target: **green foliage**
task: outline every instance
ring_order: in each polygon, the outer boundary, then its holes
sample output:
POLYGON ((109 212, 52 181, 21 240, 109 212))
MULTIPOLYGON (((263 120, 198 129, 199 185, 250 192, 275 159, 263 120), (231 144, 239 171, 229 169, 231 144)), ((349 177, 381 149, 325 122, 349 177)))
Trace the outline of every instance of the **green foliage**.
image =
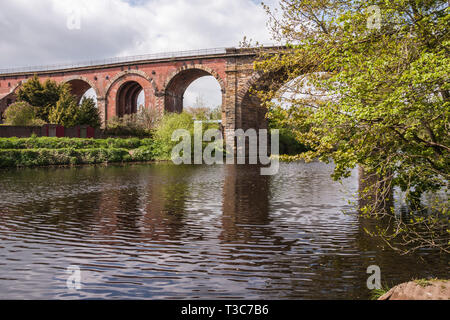
POLYGON ((269 125, 270 129, 278 129, 280 134, 279 139, 280 147, 279 154, 283 156, 282 161, 288 160, 290 158, 285 156, 296 156, 301 154, 309 150, 305 145, 299 142, 295 132, 299 129, 292 126, 280 112, 285 110, 272 110, 271 120, 270 118, 269 125))
POLYGON ((18 149, 63 149, 70 148, 79 149, 102 148, 115 148, 131 150, 143 147, 152 146, 154 142, 152 139, 140 139, 136 138, 126 139, 115 139, 111 138, 105 139, 93 139, 71 138, 38 137, 34 137, 32 138, 0 138, 0 150, 11 149, 9 150, 18 149))
POLYGON ((36 74, 34 77, 30 79, 20 87, 17 93, 18 101, 26 102, 33 106, 37 108, 37 117, 48 123, 50 110, 54 107, 59 99, 64 86, 64 84, 57 84, 55 81, 49 80, 42 84, 36 74))
POLYGON ((211 110, 210 109, 210 114, 209 116, 210 120, 222 120, 222 106, 219 106, 215 108, 211 110))
POLYGON ((183 112, 190 114, 193 118, 193 119, 202 121, 205 120, 222 120, 222 108, 220 107, 214 108, 216 109, 211 109, 207 107, 186 107, 183 112))
POLYGON ((175 131, 179 129, 183 129, 189 131, 192 137, 194 133, 194 120, 192 115, 188 113, 184 112, 179 114, 177 113, 171 113, 164 115, 161 121, 160 125, 155 132, 155 139, 160 143, 161 147, 161 156, 164 156, 170 159, 172 150, 179 142, 175 141, 172 141, 172 136, 175 131))
MULTIPOLYGON (((362 166, 368 175, 377 178, 374 201, 361 209, 368 216, 390 214, 390 207, 380 212, 393 188, 398 187, 406 193, 406 200, 414 212, 423 209, 422 194, 447 189, 450 176, 450 137, 449 133, 450 105, 449 7, 447 1, 440 0, 420 1, 392 0, 387 1, 337 0, 316 1, 308 0, 281 0, 283 15, 272 14, 268 8, 275 39, 287 42, 287 50, 264 56, 256 65, 256 69, 265 73, 267 82, 259 94, 270 111, 268 117, 280 119, 292 128, 297 140, 311 149, 302 156, 307 160, 318 159, 335 162, 336 166, 333 177, 338 180, 347 177, 355 166, 362 166), (371 4, 381 8, 381 27, 369 29, 367 22, 374 18, 368 8, 371 4), (282 79, 294 95, 284 96, 276 79, 282 79)), ((438 211, 422 219, 416 219, 412 225, 398 220, 390 235, 382 230, 379 234, 391 244, 394 239, 415 248, 435 246, 449 253, 448 205, 438 211)), ((367 188, 363 193, 373 192, 375 188, 367 188)))
POLYGON ((77 109, 74 118, 74 122, 77 125, 88 125, 94 128, 99 128, 101 125, 101 121, 99 111, 93 99, 91 98, 83 98, 83 99, 80 105, 77 109))
POLYGON ((280 155, 286 155, 293 156, 301 154, 309 150, 302 144, 297 140, 295 134, 290 130, 285 128, 281 128, 279 134, 279 139, 280 149, 279 151, 280 155))
POLYGON ((0 150, 0 167, 27 166, 69 165, 72 164, 90 164, 114 162, 123 162, 131 160, 130 159, 128 150, 122 149, 77 149, 73 149, 36 149, 14 150, 0 150))
POLYGON ((152 135, 152 133, 158 125, 161 118, 157 110, 148 110, 144 108, 139 112, 135 114, 125 115, 122 117, 114 117, 108 120, 106 132, 110 135, 117 136, 127 136, 148 137, 152 135))
POLYGON ((5 112, 5 124, 13 126, 39 126, 45 124, 43 121, 37 118, 37 109, 28 103, 26 102, 16 102, 8 107, 5 112))
POLYGON ((70 85, 65 83, 59 84, 54 81, 48 80, 42 84, 36 74, 35 76, 27 81, 18 91, 17 95, 19 101, 28 103, 36 108, 36 117, 42 120, 40 123, 49 123, 62 125, 66 127, 73 127, 79 125, 88 125, 95 128, 100 127, 100 116, 94 101, 90 98, 84 99, 78 107, 76 99, 72 94, 70 85))
POLYGON ((64 86, 55 107, 51 109, 48 118, 50 123, 55 124, 61 125, 69 128, 77 125, 77 118, 79 114, 79 108, 77 104, 76 98, 71 94, 69 86, 64 86))
POLYGON ((382 286, 382 288, 380 289, 375 289, 371 291, 371 295, 370 299, 373 300, 377 300, 387 293, 392 289, 387 286, 382 286))
MULTIPOLYGON (((191 138, 191 151, 194 152, 194 118, 192 114, 187 112, 182 113, 169 113, 164 115, 159 125, 154 134, 155 141, 159 146, 159 156, 163 159, 170 159, 173 148, 180 143, 181 140, 177 141, 172 141, 173 133, 179 129, 188 131, 191 138)), ((219 129, 218 124, 205 122, 201 124, 203 133, 210 129, 219 129)), ((202 147, 205 147, 208 143, 204 142, 202 147)))
POLYGON ((158 152, 157 144, 151 139, 81 139, 37 137, 31 138, 0 138, 0 167, 29 166, 88 164, 116 162, 143 161, 150 161, 155 159, 158 152))

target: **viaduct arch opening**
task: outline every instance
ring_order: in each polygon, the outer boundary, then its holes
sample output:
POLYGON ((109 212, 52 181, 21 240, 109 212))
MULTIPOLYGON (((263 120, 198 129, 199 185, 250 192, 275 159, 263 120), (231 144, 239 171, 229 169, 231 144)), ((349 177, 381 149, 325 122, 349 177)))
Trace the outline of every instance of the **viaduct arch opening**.
POLYGON ((145 99, 144 88, 138 82, 134 81, 127 81, 120 86, 117 92, 116 103, 117 112, 117 116, 122 117, 125 115, 129 115, 137 113, 145 104, 145 99))
POLYGON ((97 106, 97 100, 98 96, 97 91, 93 85, 86 79, 78 78, 74 78, 76 79, 72 79, 65 81, 65 82, 70 85, 72 94, 76 97, 78 105, 82 102, 83 98, 92 98, 96 104, 97 106))
POLYGON ((164 108, 165 112, 174 112, 181 113, 185 107, 204 107, 209 109, 213 109, 220 106, 223 109, 224 93, 224 84, 217 74, 210 70, 195 67, 186 69, 180 70, 173 75, 168 82, 165 89, 164 108), (199 93, 204 95, 199 97, 209 101, 203 101, 206 103, 192 101, 193 96, 199 93), (219 100, 219 102, 209 102, 212 101, 216 101, 219 100), (220 98, 216 97, 220 94, 220 98))

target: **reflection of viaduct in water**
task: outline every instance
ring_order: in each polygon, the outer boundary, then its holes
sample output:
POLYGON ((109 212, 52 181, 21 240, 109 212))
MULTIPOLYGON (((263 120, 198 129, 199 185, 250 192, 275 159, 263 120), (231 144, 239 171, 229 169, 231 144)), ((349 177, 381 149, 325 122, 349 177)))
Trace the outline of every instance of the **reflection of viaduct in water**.
POLYGON ((97 223, 103 234, 112 234, 118 232, 129 232, 134 237, 147 240, 164 241, 170 241, 179 239, 182 233, 184 219, 186 210, 185 203, 189 193, 188 180, 190 173, 181 168, 162 166, 152 167, 143 167, 129 168, 131 174, 139 175, 133 179, 139 180, 139 184, 125 187, 121 187, 122 179, 118 179, 111 189, 103 193, 101 203, 96 214, 98 216, 97 223))
POLYGON ((188 183, 189 173, 178 167, 164 167, 154 170, 154 174, 149 179, 146 189, 147 196, 146 200, 145 215, 143 221, 143 236, 148 239, 172 241, 180 239, 184 225, 183 221, 186 214, 185 202, 189 194, 189 188, 188 183))
POLYGON ((79 100, 88 90, 93 89, 96 93, 99 110, 104 123, 115 116, 119 117, 137 112, 138 97, 143 91, 145 98, 145 108, 152 109, 162 112, 181 112, 183 108, 183 100, 185 92, 189 85, 199 78, 205 76, 214 76, 220 86, 222 93, 222 121, 225 129, 231 129, 266 128, 265 112, 261 108, 258 100, 251 96, 250 87, 259 86, 264 82, 260 74, 254 71, 253 64, 260 50, 268 51, 274 48, 254 49, 230 49, 216 49, 177 53, 158 56, 148 56, 132 57, 119 61, 98 62, 98 64, 64 66, 57 69, 38 67, 34 70, 0 70, 0 115, 12 103, 16 100, 16 94, 19 88, 36 73, 43 81, 48 79, 63 83, 70 83, 73 93, 79 100))
MULTIPOLYGON (((258 241, 262 238, 252 238, 258 234, 253 227, 270 225, 269 210, 269 199, 270 177, 260 175, 260 166, 227 165, 225 169, 225 177, 223 191, 223 207, 221 240, 225 242, 241 242, 258 241)), ((271 235, 270 228, 262 228, 266 231, 271 235)))

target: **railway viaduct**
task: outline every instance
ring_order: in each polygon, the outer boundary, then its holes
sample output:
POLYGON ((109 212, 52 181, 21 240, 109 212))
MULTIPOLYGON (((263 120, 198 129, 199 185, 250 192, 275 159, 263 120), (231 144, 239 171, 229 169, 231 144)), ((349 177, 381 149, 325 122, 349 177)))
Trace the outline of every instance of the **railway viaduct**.
POLYGON ((0 70, 0 113, 16 100, 15 94, 20 87, 36 73, 42 81, 49 79, 70 84, 74 95, 80 99, 91 88, 96 91, 97 103, 103 124, 113 117, 137 112, 138 96, 142 90, 145 95, 145 107, 155 109, 161 112, 181 112, 183 108, 183 97, 186 90, 191 83, 203 76, 214 76, 220 85, 222 94, 222 121, 225 129, 263 129, 268 127, 265 118, 265 111, 261 108, 258 100, 252 96, 249 89, 256 84, 261 77, 259 73, 255 72, 253 65, 261 50, 274 50, 274 47, 257 48, 244 48, 208 49, 204 50, 111 59, 99 62, 91 62, 75 65, 52 66, 10 70, 0 70))

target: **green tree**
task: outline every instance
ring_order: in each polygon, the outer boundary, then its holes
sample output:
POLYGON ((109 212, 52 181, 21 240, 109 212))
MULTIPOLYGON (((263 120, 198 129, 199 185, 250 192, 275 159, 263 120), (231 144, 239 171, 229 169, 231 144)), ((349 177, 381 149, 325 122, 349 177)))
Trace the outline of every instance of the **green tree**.
POLYGON ((33 125, 39 126, 45 124, 44 121, 37 118, 37 109, 28 103, 26 102, 16 102, 8 107, 5 112, 5 124, 13 126, 35 126, 33 125))
POLYGON ((76 98, 71 94, 69 86, 64 86, 59 99, 56 104, 56 106, 51 109, 49 113, 49 119, 50 123, 55 124, 61 125, 67 127, 73 127, 77 125, 77 119, 79 115, 79 108, 77 104, 76 98))
POLYGON ((363 215, 370 217, 390 217, 392 228, 380 229, 375 233, 396 249, 409 250, 402 246, 408 244, 408 248, 437 247, 449 253, 448 201, 437 208, 427 204, 432 214, 423 215, 424 204, 421 200, 424 193, 435 192, 448 188, 450 168, 450 143, 449 126, 450 104, 449 9, 447 1, 439 0, 416 1, 412 0, 365 1, 359 0, 281 0, 281 12, 276 12, 267 7, 274 38, 287 44, 287 49, 274 54, 266 55, 256 64, 256 69, 266 74, 265 89, 258 92, 269 112, 269 117, 279 118, 292 128, 297 139, 312 150, 302 156, 308 160, 319 158, 324 161, 332 160, 336 165, 333 177, 338 180, 349 176, 352 168, 359 165, 364 168, 370 180, 377 181, 375 187, 366 188, 359 197, 373 198, 362 210, 363 215), (398 187, 406 193, 407 202, 416 214, 406 221, 390 215, 392 210, 384 205, 393 187, 398 187), (282 79, 296 95, 284 96, 277 79, 282 79))
POLYGON ((81 103, 76 112, 74 122, 77 125, 88 125, 94 128, 98 128, 101 124, 100 115, 97 106, 92 98, 83 98, 81 103))
POLYGON ((28 103, 37 108, 37 116, 46 122, 50 119, 48 118, 50 110, 54 107, 59 99, 61 93, 66 85, 64 84, 59 84, 52 80, 48 80, 43 83, 41 83, 37 75, 35 75, 20 87, 17 93, 18 101, 23 101, 28 103))

